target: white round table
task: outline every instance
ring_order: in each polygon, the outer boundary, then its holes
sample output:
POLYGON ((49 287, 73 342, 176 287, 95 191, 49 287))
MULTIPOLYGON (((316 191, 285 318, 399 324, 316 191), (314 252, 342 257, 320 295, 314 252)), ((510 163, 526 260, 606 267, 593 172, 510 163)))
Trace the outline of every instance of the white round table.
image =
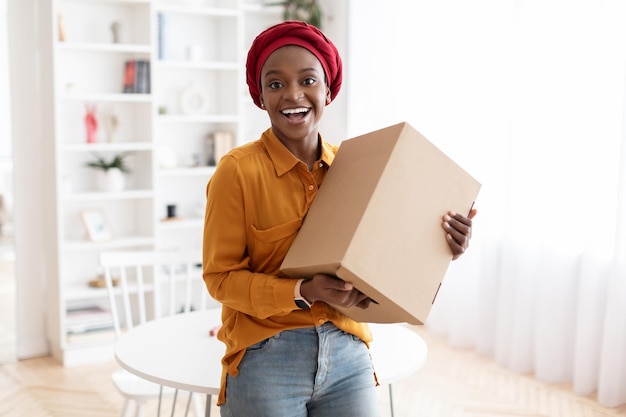
MULTIPOLYGON (((115 343, 115 356, 121 367, 138 376, 161 385, 211 396, 219 393, 222 368, 221 359, 224 353, 224 345, 214 336, 210 335, 210 331, 221 324, 221 312, 218 308, 161 318, 133 328, 127 332, 115 343)), ((371 353, 379 382, 389 385, 391 394, 391 384, 413 374, 423 366, 427 355, 427 346, 421 337, 404 325, 400 324, 370 324, 374 337, 371 347, 371 353)), ((207 398, 206 415, 210 415, 210 398, 207 398)))

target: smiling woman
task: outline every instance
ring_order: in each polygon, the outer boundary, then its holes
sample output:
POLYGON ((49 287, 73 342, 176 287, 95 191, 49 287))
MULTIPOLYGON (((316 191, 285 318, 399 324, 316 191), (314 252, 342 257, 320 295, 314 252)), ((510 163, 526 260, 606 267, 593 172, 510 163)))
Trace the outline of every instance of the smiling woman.
MULTIPOLYGON (((368 348, 372 337, 369 326, 343 315, 341 307, 367 308, 371 300, 352 285, 328 274, 316 273, 306 277, 288 277, 279 269, 335 157, 338 147, 330 144, 320 135, 319 124, 325 109, 339 93, 342 82, 342 61, 334 44, 318 29, 303 22, 287 21, 268 28, 256 37, 249 51, 246 66, 246 79, 253 102, 268 115, 271 126, 258 139, 235 148, 222 158, 208 184, 203 247, 203 277, 211 295, 222 304, 222 325, 217 337, 226 344, 219 400, 224 415, 270 417, 309 417, 339 415, 379 416, 375 387, 377 383, 368 348)), ((471 234, 471 219, 451 213, 441 225, 448 232, 441 234, 442 242, 450 247, 453 255, 460 255, 471 234)))

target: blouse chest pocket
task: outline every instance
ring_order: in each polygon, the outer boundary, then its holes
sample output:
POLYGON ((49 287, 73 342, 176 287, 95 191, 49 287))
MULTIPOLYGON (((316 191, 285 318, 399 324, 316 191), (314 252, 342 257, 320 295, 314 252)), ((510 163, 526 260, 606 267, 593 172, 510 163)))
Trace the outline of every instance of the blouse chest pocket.
POLYGON ((250 228, 251 238, 249 244, 249 253, 252 271, 273 274, 278 273, 280 266, 299 230, 302 224, 303 220, 299 218, 267 229, 259 229, 252 224, 250 228))

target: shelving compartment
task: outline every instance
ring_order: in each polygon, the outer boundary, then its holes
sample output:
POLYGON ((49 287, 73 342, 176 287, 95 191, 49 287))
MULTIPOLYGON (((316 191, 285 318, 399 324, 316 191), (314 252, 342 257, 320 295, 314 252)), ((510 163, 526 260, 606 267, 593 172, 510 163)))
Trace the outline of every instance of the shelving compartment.
POLYGON ((90 1, 64 0, 58 2, 57 8, 58 30, 58 40, 62 42, 75 43, 83 43, 148 45, 150 41, 150 1, 144 0, 90 1))
POLYGON ((238 35, 237 30, 237 11, 231 8, 188 7, 183 6, 162 5, 157 6, 156 31, 158 59, 165 61, 220 62, 233 63, 238 62, 238 50, 234 45, 238 35))
POLYGON ((190 67, 172 68, 165 66, 160 66, 158 72, 159 86, 154 92, 156 104, 163 118, 176 117, 183 119, 195 119, 222 117, 236 117, 238 113, 238 98, 237 94, 239 83, 238 78, 239 72, 231 69, 221 69, 209 70, 190 67))
MULTIPOLYGON (((142 48, 123 48, 119 46, 111 45, 104 47, 95 47, 91 44, 72 45, 68 44, 58 44, 57 73, 57 84, 60 94, 70 98, 75 96, 101 94, 123 94, 126 77, 126 63, 139 60, 149 62, 150 54, 148 47, 142 48)), ((151 77, 151 68, 147 68, 144 83, 148 83, 151 77)), ((138 71, 131 79, 139 81, 138 71)))
MULTIPOLYGON (((236 123, 214 123, 175 121, 166 118, 158 120, 158 129, 155 160, 160 175, 177 175, 186 174, 179 171, 211 166, 215 166, 217 159, 215 137, 221 133, 225 140, 218 145, 230 149, 229 142, 232 147, 237 141, 238 132, 236 123)), ((187 174, 192 174, 198 170, 193 170, 187 174)))
POLYGON ((160 178, 160 185, 161 190, 157 200, 157 205, 158 215, 161 221, 167 220, 167 206, 175 205, 176 218, 171 220, 203 220, 206 199, 205 194, 206 186, 210 178, 210 171, 206 170, 195 176, 188 175, 183 178, 171 176, 160 178))
POLYGON ((65 209, 62 214, 63 235, 63 249, 78 251, 104 250, 114 248, 131 248, 136 246, 153 244, 154 228, 153 205, 154 203, 151 191, 145 195, 137 193, 101 193, 89 195, 80 200, 65 202, 65 209), (85 224, 83 215, 85 211, 97 211, 101 213, 104 225, 108 230, 107 237, 100 240, 91 239, 85 224))
POLYGON ((64 145, 87 144, 88 140, 86 118, 88 110, 94 108, 97 126, 95 138, 97 144, 132 143, 137 142, 150 143, 152 139, 151 116, 152 109, 150 101, 142 102, 128 101, 133 99, 134 94, 121 94, 113 96, 90 96, 70 98, 61 101, 57 110, 58 118, 59 144, 64 145))
POLYGON ((93 200, 110 198, 112 194, 133 194, 137 192, 145 192, 151 190, 153 186, 152 167, 152 152, 145 150, 133 150, 117 151, 113 150, 75 151, 67 151, 63 153, 63 163, 60 168, 62 193, 64 200, 93 200), (125 184, 123 189, 112 193, 98 187, 98 176, 102 174, 103 169, 86 166, 91 162, 95 162, 99 157, 109 162, 117 155, 122 156, 130 172, 123 175, 125 184))

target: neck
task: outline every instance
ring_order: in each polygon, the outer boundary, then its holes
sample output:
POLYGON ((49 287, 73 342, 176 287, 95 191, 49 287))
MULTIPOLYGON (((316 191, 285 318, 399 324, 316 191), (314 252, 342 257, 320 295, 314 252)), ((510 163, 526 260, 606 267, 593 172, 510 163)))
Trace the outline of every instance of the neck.
POLYGON ((317 133, 314 138, 309 139, 309 138, 304 139, 292 140, 279 138, 279 139, 295 157, 305 163, 311 172, 315 163, 320 157, 321 152, 320 141, 317 133))

